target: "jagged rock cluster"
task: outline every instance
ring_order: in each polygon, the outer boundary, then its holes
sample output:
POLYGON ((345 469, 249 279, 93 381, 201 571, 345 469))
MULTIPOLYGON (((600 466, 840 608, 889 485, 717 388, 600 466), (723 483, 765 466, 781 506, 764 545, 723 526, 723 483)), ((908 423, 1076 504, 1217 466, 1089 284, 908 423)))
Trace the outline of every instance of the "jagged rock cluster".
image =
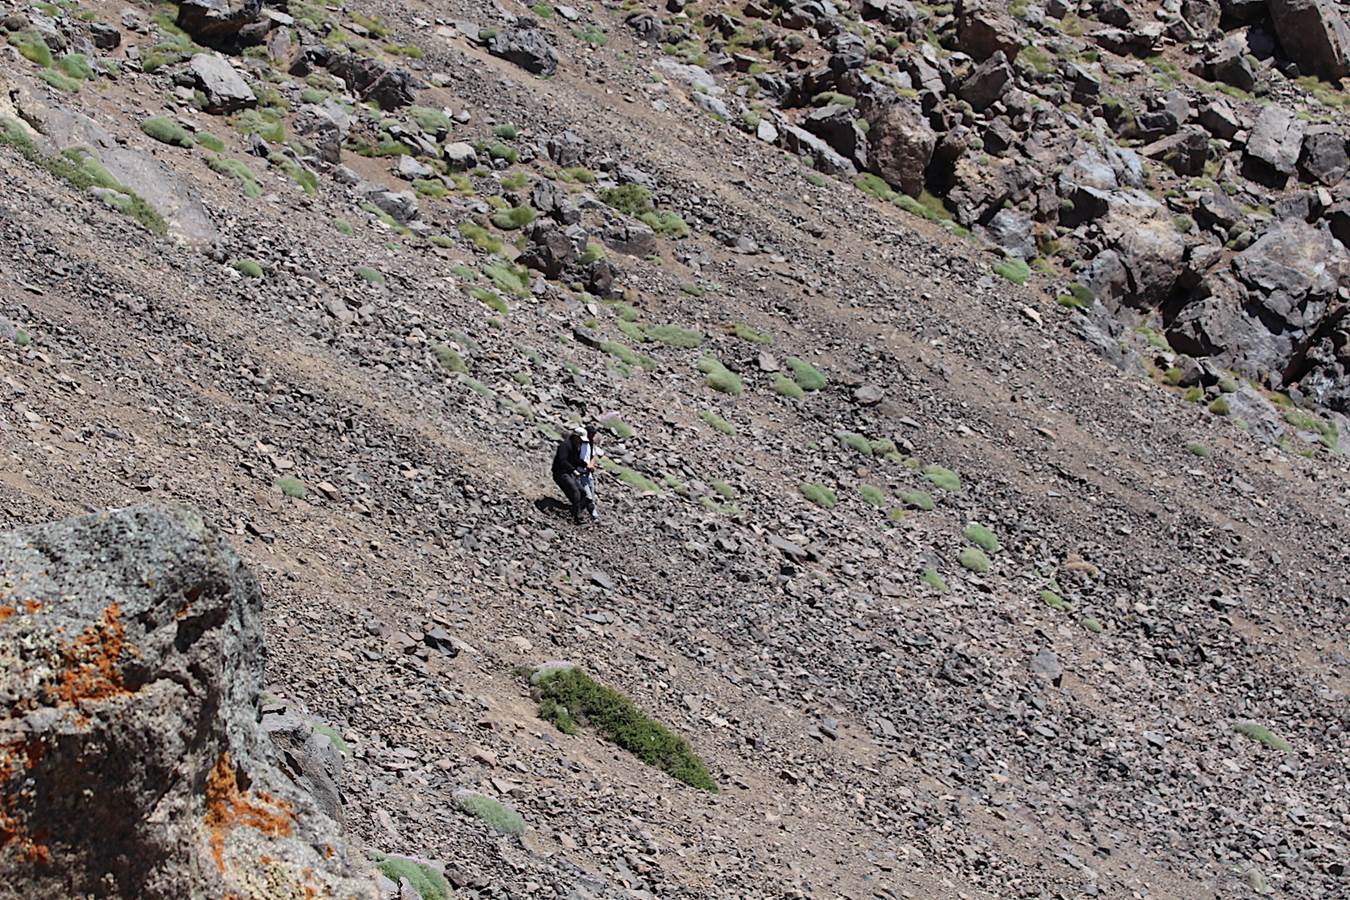
POLYGON ((1344 304, 1350 212, 1343 184, 1348 159, 1337 83, 1347 66, 1347 28, 1337 5, 1309 0, 1226 2, 997 4, 970 0, 946 8, 895 0, 870 0, 852 7, 823 2, 748 3, 718 12, 673 0, 665 18, 640 10, 626 20, 635 33, 702 64, 674 63, 667 70, 691 88, 696 104, 808 159, 815 168, 838 176, 874 173, 911 198, 930 191, 954 222, 981 235, 1009 256, 1055 262, 1047 267, 1087 286, 1107 313, 1159 318, 1176 350, 1339 410, 1350 408, 1350 341, 1344 304))

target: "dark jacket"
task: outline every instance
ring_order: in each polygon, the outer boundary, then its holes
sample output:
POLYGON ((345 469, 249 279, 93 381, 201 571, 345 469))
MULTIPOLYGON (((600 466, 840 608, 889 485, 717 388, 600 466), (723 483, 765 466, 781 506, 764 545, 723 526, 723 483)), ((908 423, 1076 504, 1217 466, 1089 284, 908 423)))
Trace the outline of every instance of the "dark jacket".
POLYGON ((586 468, 580 456, 580 442, 574 445, 570 437, 565 437, 557 446, 552 465, 552 475, 574 475, 578 470, 586 468))

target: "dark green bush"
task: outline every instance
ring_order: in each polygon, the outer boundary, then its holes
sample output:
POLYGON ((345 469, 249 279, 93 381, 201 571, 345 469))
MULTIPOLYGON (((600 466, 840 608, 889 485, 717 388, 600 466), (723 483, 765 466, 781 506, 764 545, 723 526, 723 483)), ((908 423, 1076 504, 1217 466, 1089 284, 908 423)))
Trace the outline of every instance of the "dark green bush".
POLYGON ((539 714, 566 733, 576 733, 579 727, 593 727, 602 737, 635 755, 646 764, 662 770, 678 780, 702 790, 713 792, 718 790, 705 764, 694 752, 687 741, 645 714, 625 695, 596 681, 578 667, 552 669, 534 680, 535 695, 540 704, 539 714))
POLYGON ((599 198, 608 205, 628 215, 635 217, 654 210, 650 192, 646 187, 638 184, 627 184, 619 186, 602 189, 599 198))

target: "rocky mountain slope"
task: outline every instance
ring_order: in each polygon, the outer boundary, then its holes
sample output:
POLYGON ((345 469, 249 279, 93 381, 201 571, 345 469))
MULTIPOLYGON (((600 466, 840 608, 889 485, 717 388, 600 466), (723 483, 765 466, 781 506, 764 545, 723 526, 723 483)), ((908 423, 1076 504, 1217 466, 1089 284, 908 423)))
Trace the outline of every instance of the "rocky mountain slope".
MULTIPOLYGON (((261 583, 268 659, 261 709, 283 770, 345 827, 355 861, 421 860, 458 896, 1336 896, 1347 880, 1347 467, 1340 446, 1346 400, 1341 18, 1332 3, 907 5, 497 5, 357 2, 343 7, 198 0, 174 6, 85 3, 5 7, 0 93, 4 522, 15 526, 148 500, 190 503, 232 543, 261 583), (527 673, 551 659, 572 661, 690 741, 719 791, 683 785, 584 727, 570 735, 543 717, 527 673), (575 530, 554 504, 546 467, 558 429, 586 418, 606 423, 601 526, 575 530), (308 761, 316 720, 340 742, 341 775, 308 761), (519 812, 524 834, 475 814, 465 790, 519 812)), ((43 865, 0 820, 0 871, 43 865)), ((418 868, 384 867, 427 900, 443 891, 418 868)), ((75 894, 81 876, 46 872, 75 894)))

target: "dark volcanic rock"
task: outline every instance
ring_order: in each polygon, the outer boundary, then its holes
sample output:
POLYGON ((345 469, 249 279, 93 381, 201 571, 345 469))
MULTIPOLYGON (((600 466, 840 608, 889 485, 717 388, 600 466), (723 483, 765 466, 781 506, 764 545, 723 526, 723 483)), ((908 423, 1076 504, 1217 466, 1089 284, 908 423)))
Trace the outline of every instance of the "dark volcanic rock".
POLYGON ((868 152, 867 139, 858 125, 850 110, 840 105, 829 105, 813 111, 802 123, 805 129, 825 140, 832 148, 845 157, 852 160, 862 168, 867 168, 868 152))
POLYGON ((1327 79, 1339 79, 1350 72, 1350 32, 1336 5, 1325 0, 1269 0, 1271 21, 1286 56, 1297 63, 1303 70, 1327 79))
POLYGON ((780 127, 780 138, 784 146, 792 152, 811 159, 814 167, 820 171, 834 175, 849 175, 855 172, 856 168, 852 162, 838 152, 825 141, 805 129, 783 123, 780 127))
POLYGON ((352 53, 336 53, 328 60, 328 68, 331 73, 342 80, 353 93, 363 100, 374 100, 383 110, 392 110, 413 104, 415 83, 410 73, 377 60, 352 53))
POLYGON ((1231 38, 1220 43, 1206 59, 1205 66, 1211 79, 1231 85, 1249 92, 1256 85, 1256 73, 1247 57, 1247 48, 1241 43, 1231 38))
POLYGON ((1317 329, 1302 345, 1285 373, 1285 383, 1297 383, 1301 391, 1315 403, 1329 407, 1343 413, 1350 412, 1350 307, 1341 307, 1338 311, 1327 316, 1317 329))
POLYGON ((488 50, 493 55, 507 60, 534 74, 541 75, 550 75, 557 71, 558 55, 549 44, 543 31, 533 27, 505 28, 493 34, 487 41, 488 50))
POLYGON ((1033 259, 1037 253, 1032 220, 1029 214, 1018 210, 1005 208, 994 215, 985 227, 985 234, 994 243, 1005 250, 1009 255, 1028 260, 1033 259))
POLYGON ((1192 126, 1174 135, 1157 140, 1153 144, 1139 149, 1140 154, 1147 157, 1164 161, 1179 175, 1198 175, 1202 173, 1207 159, 1209 135, 1203 128, 1192 126))
POLYGON ((194 38, 204 43, 224 42, 237 39, 243 29, 258 20, 262 9, 262 0, 184 0, 178 5, 177 25, 194 38))
POLYGON ((1226 273, 1205 279, 1195 297, 1183 307, 1167 329, 1168 342, 1176 350, 1194 357, 1212 357, 1218 362, 1248 377, 1263 378, 1284 368, 1294 344, 1290 335, 1274 335, 1260 320, 1246 310, 1246 291, 1226 273))
POLYGON ((1268 0, 1219 0, 1223 16, 1237 23, 1253 23, 1258 21, 1266 15, 1268 0))
POLYGON ((520 262, 527 267, 540 271, 548 278, 557 278, 566 266, 576 258, 577 253, 575 243, 555 223, 548 221, 539 221, 534 224, 529 235, 529 242, 520 257, 520 262))
POLYGON ((959 96, 969 103, 976 112, 981 112, 1002 97, 1013 80, 1013 72, 1003 51, 997 51, 973 70, 960 85, 959 96))
POLYGON ((1009 61, 1015 60, 1023 45, 1015 24, 1005 11, 1007 5, 983 0, 963 0, 956 11, 956 23, 958 48, 977 60, 984 60, 1001 51, 1009 61))
POLYGON ((335 825, 273 767, 256 723, 263 670, 261 599, 257 584, 228 547, 190 511, 135 507, 0 534, 0 557, 7 580, 0 619, 0 691, 9 712, 0 722, 0 837, 0 882, 19 896, 115 895, 125 897, 250 896, 249 880, 258 876, 258 858, 269 857, 273 895, 365 895, 348 877, 349 868, 335 825))
POLYGON ((1219 25, 1221 13, 1221 9, 1217 0, 1182 0, 1181 7, 1181 14, 1199 36, 1204 37, 1214 31, 1219 25))
POLYGON ((1265 108, 1257 118, 1247 142, 1247 160, 1249 172, 1260 180, 1281 185, 1288 176, 1293 174, 1301 153, 1305 129, 1304 123, 1289 110, 1276 104, 1271 104, 1265 108))
POLYGON ((1308 129, 1304 137, 1299 167, 1308 178, 1330 187, 1338 184, 1345 175, 1350 162, 1347 158, 1345 134, 1336 126, 1315 126, 1308 129))
POLYGON ((190 61, 189 68, 205 98, 205 111, 216 114, 228 113, 256 105, 256 97, 241 76, 225 58, 217 54, 196 54, 190 61))
POLYGON ((1296 218, 1276 223, 1248 248, 1234 258, 1233 267, 1238 277, 1258 294, 1260 304, 1267 313, 1294 328, 1309 328, 1316 325, 1328 301, 1345 281, 1350 269, 1348 252, 1326 231, 1296 218))
POLYGON ((922 191, 926 169, 933 154, 936 142, 936 135, 925 119, 909 104, 901 102, 885 107, 871 118, 868 133, 872 166, 876 172, 890 184, 912 196, 916 196, 922 191))

